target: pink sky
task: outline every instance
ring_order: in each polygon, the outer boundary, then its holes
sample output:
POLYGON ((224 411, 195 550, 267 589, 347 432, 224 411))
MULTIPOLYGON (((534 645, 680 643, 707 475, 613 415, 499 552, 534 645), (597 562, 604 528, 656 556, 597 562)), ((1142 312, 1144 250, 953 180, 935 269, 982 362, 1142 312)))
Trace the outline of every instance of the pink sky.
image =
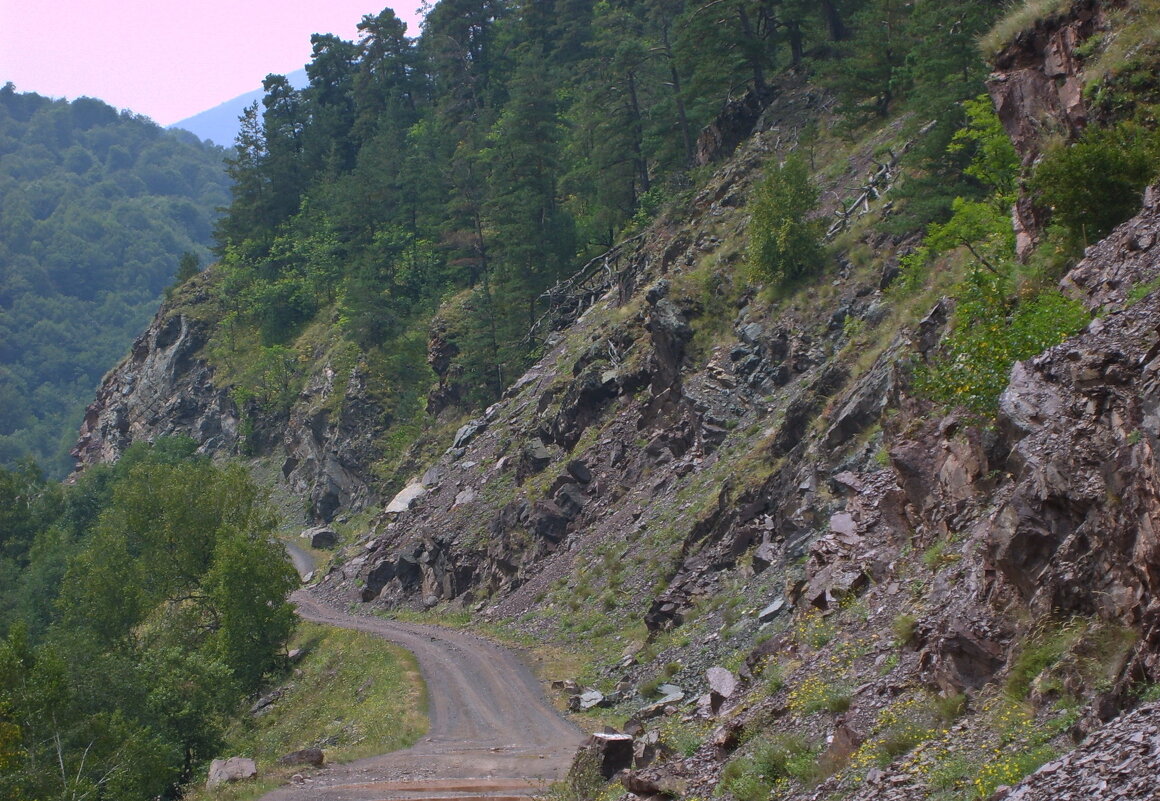
MULTIPOLYGON (((311 33, 332 33, 347 39, 357 39, 356 25, 365 14, 378 14, 391 0, 240 0, 0 0, 0 85, 12 81, 18 91, 72 99, 81 96, 96 97, 120 109, 130 109, 166 126, 259 87, 266 74, 294 72, 309 60, 311 33)), ((391 5, 408 25, 408 36, 418 35, 419 0, 397 0, 391 5)))

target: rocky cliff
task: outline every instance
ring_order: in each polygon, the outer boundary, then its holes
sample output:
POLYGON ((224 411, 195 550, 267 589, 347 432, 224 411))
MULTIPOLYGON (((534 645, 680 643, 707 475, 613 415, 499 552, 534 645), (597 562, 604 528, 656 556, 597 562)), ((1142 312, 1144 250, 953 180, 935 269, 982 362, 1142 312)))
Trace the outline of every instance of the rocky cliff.
POLYGON ((277 466, 288 490, 307 499, 311 519, 330 521, 341 509, 357 511, 377 497, 370 470, 377 456, 374 440, 385 428, 381 409, 370 397, 359 369, 348 369, 340 378, 329 360, 323 358, 287 406, 272 411, 251 398, 239 400, 232 384, 219 385, 216 369, 206 353, 221 318, 207 284, 215 279, 212 270, 183 287, 158 313, 148 329, 136 339, 129 355, 104 377, 94 402, 88 406, 74 451, 78 472, 90 465, 115 461, 130 444, 173 435, 191 436, 202 452, 220 456, 254 456, 277 466))

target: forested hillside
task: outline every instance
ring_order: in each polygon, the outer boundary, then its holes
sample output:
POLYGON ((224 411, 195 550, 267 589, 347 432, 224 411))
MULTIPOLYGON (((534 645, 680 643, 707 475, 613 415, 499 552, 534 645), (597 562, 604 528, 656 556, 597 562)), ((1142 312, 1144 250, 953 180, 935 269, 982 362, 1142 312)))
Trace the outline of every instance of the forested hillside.
MULTIPOLYGON (((248 110, 229 171, 236 184, 232 202, 218 229, 218 343, 207 350, 249 420, 251 453, 270 447, 262 426, 281 416, 322 352, 355 368, 394 433, 381 442, 379 470, 390 476, 402 450, 421 429, 424 414, 486 406, 531 362, 548 330, 529 331, 547 308, 541 294, 573 273, 648 222, 667 203, 684 200, 752 128, 762 107, 782 91, 785 73, 807 75, 836 94, 849 129, 902 113, 903 125, 925 133, 908 158, 919 167, 897 228, 915 227, 948 214, 953 197, 982 195, 983 183, 962 171, 974 147, 946 148, 965 116, 959 101, 979 94, 985 69, 974 44, 1000 6, 988 0, 955 4, 905 4, 884 0, 835 0, 825 3, 655 0, 533 3, 445 0, 433 8, 416 40, 390 10, 363 19, 358 43, 316 35, 307 88, 294 91, 281 76, 268 76, 264 101, 248 110), (435 330, 437 343, 428 358, 428 335, 435 330)), ((818 133, 803 119, 785 135, 808 141, 818 133)))
POLYGON ((91 471, 69 489, 47 484, 29 471, 0 473, 0 627, 7 633, 0 645, 0 796, 7 799, 98 798, 138 799, 171 797, 202 761, 214 755, 223 728, 242 696, 257 689, 263 676, 276 665, 295 618, 285 596, 295 584, 294 573, 271 537, 278 521, 262 494, 239 465, 219 469, 194 453, 194 442, 174 439, 134 448, 115 466, 91 471))
MULTIPOLYGON (((278 596, 291 583, 268 543, 276 524, 236 457, 280 489, 294 523, 331 523, 338 550, 312 575, 317 602, 493 626, 548 655, 586 726, 633 729, 638 753, 624 788, 635 795, 733 798, 988 798, 1160 687, 1157 490, 1160 195, 1143 191, 1157 177, 1157 3, 1037 0, 1004 10, 997 1, 737 0, 441 0, 413 39, 390 10, 363 18, 358 42, 317 35, 303 90, 271 74, 226 164, 233 195, 214 229, 216 263, 203 273, 185 270, 163 309, 101 386, 82 427, 75 485, 61 490, 30 469, 0 473, 0 767, 18 796, 174 797, 220 743, 227 713, 273 669, 290 624, 278 596)), ((567 798, 611 797, 603 777, 579 775, 567 798)))
POLYGON ((181 132, 167 132, 148 120, 85 97, 68 103, 17 91, 10 83, 0 90, 0 464, 12 465, 31 457, 58 479, 70 468, 68 455, 81 414, 102 374, 116 362, 156 309, 164 288, 173 282, 184 254, 187 271, 207 263, 216 210, 228 202, 228 181, 221 163, 225 152, 181 132))

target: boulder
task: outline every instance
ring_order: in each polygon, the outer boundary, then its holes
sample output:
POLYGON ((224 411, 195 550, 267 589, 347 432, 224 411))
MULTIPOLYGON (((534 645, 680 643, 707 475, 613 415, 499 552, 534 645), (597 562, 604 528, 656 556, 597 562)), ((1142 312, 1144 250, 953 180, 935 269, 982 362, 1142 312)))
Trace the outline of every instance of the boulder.
POLYGON ((605 696, 597 690, 593 689, 586 689, 581 693, 572 696, 569 700, 569 708, 573 711, 585 711, 595 707, 605 705, 605 696))
POLYGON ((737 679, 730 671, 722 667, 716 666, 709 668, 706 673, 707 681, 711 692, 719 694, 725 698, 729 698, 736 692, 737 684, 737 679))
POLYGON ((567 466, 567 472, 581 484, 587 484, 592 481, 593 475, 591 471, 584 462, 577 460, 572 460, 567 466))
POLYGON ((753 568, 756 573, 760 573, 771 566, 777 560, 777 550, 775 545, 770 542, 761 542, 754 551, 752 560, 753 568))
POLYGON ((335 547, 338 542, 338 537, 336 532, 332 528, 325 526, 317 526, 305 530, 301 533, 301 537, 309 540, 312 548, 321 549, 327 549, 335 547))
POLYGON ((757 614, 760 622, 768 622, 776 618, 781 612, 787 608, 787 602, 783 599, 779 598, 768 605, 757 614))
POLYGON ((594 733, 590 738, 585 747, 590 753, 594 754, 601 774, 606 779, 610 779, 618 773, 631 767, 633 762, 634 752, 634 743, 632 735, 613 733, 594 733))
POLYGON ((250 714, 254 716, 259 716, 267 711, 276 702, 284 695, 284 689, 277 688, 260 697, 250 708, 250 714))
POLYGON ((385 508, 384 511, 389 514, 398 514, 410 508, 413 503, 427 493, 427 490, 420 481, 414 481, 402 489, 390 502, 385 508))
POLYGON ((577 485, 572 483, 566 483, 561 486, 554 497, 554 501, 561 511, 569 520, 573 520, 580 514, 585 502, 584 494, 577 485))
POLYGON ((257 775, 257 768, 253 759, 242 757, 232 757, 227 759, 217 759, 213 760, 210 767, 206 784, 206 789, 212 789, 223 784, 250 779, 257 775))
POLYGON ((670 797, 675 798, 683 796, 687 789, 686 782, 679 777, 662 774, 654 778, 645 776, 635 772, 629 772, 624 775, 621 780, 622 785, 632 794, 644 797, 670 797))
POLYGON ((546 468, 551 462, 551 454, 541 439, 535 437, 525 445, 522 453, 523 457, 523 463, 530 474, 539 472, 546 468))
POLYGON ((482 419, 474 419, 467 423, 458 430, 452 444, 453 449, 463 448, 476 436, 487 428, 487 422, 482 419))

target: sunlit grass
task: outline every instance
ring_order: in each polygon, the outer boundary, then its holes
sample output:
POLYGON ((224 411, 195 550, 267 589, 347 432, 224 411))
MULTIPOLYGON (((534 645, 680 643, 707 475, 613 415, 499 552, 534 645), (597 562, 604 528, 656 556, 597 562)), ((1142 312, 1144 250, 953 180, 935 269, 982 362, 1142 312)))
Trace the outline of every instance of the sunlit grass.
POLYGON ((321 747, 328 763, 344 762, 412 746, 427 730, 425 689, 415 660, 409 652, 366 633, 303 623, 290 647, 304 649, 307 653, 280 686, 285 694, 256 719, 244 710, 240 720, 227 732, 221 756, 244 756, 254 759, 260 772, 256 781, 204 790, 204 773, 183 797, 192 801, 243 801, 254 798, 285 782, 302 769, 277 766, 278 757, 308 747, 321 747))

